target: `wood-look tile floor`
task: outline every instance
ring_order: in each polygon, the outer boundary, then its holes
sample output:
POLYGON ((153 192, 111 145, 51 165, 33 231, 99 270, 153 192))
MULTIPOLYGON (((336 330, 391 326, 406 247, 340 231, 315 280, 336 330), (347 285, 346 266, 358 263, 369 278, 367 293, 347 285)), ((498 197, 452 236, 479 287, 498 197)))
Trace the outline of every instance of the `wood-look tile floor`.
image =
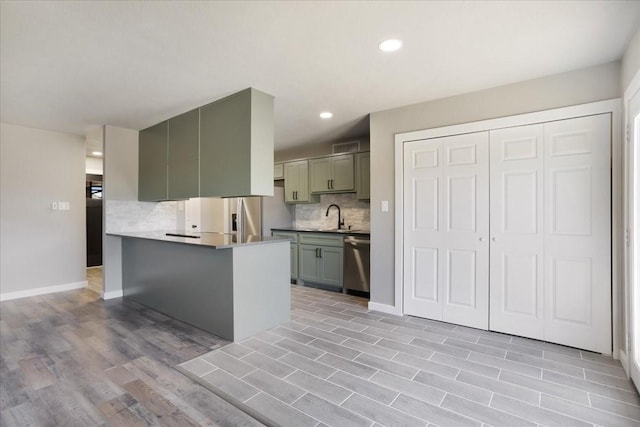
POLYGON ((243 341, 225 346, 181 364, 180 369, 223 397, 267 424, 286 426, 432 426, 640 426, 640 399, 632 383, 627 379, 619 362, 601 355, 538 341, 406 316, 400 317, 367 311, 365 299, 314 289, 292 286, 292 321, 243 341))
POLYGON ((258 426, 259 422, 176 370, 174 366, 229 342, 136 304, 119 299, 102 302, 94 292, 85 289, 2 302, 0 306, 0 426, 98 426, 102 425, 125 426, 190 426, 195 425, 258 426))

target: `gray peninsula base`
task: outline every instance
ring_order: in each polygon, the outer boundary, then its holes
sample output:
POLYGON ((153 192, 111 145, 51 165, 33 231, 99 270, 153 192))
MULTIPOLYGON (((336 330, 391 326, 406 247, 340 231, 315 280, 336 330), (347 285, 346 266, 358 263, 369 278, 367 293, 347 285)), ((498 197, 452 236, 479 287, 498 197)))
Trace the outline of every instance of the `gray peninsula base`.
POLYGON ((123 271, 123 296, 127 298, 231 341, 238 341, 290 320, 290 279, 289 264, 290 250, 288 241, 276 241, 253 245, 240 245, 221 249, 207 246, 201 246, 155 240, 124 237, 122 241, 123 271))

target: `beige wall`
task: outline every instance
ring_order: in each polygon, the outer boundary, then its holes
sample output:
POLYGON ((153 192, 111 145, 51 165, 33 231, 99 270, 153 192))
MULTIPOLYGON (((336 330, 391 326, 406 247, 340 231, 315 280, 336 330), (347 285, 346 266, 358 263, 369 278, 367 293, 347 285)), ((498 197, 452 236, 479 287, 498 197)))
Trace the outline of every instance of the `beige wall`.
POLYGON ((580 104, 620 97, 620 62, 614 62, 594 67, 461 95, 374 113, 370 117, 371 185, 371 301, 394 306, 394 205, 394 134, 482 120, 580 104), (390 202, 389 212, 381 212, 380 206, 383 199, 390 202))
POLYGON ((86 281, 85 192, 85 138, 68 134, 0 123, 0 294, 28 291, 40 288, 68 285, 80 285, 86 281), (70 203, 70 211, 51 210, 52 201, 65 201, 70 203))
MULTIPOLYGON (((108 126, 104 126, 104 164, 103 187, 103 197, 105 205, 105 222, 107 222, 109 213, 107 206, 110 201, 137 201, 138 179, 138 131, 108 126)), ((105 236, 103 240, 103 263, 104 291, 102 296, 106 299, 121 296, 122 282, 121 237, 105 236)), ((109 232, 106 226, 104 231, 109 232)))
POLYGON ((288 149, 283 150, 279 150, 274 153, 274 162, 280 162, 290 160, 328 155, 332 153, 332 144, 336 143, 356 140, 360 141, 360 151, 365 151, 369 150, 369 135, 365 136, 355 137, 347 139, 329 142, 324 142, 313 144, 309 144, 288 149))

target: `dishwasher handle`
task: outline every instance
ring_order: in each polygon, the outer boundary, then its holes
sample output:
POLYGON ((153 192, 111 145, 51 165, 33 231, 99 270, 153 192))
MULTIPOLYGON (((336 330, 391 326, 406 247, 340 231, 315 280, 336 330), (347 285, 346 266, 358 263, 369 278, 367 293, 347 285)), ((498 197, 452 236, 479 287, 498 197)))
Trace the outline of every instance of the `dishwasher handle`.
POLYGON ((351 237, 345 237, 345 243, 356 244, 363 244, 370 245, 370 240, 368 239, 361 239, 354 237, 349 236, 351 237))

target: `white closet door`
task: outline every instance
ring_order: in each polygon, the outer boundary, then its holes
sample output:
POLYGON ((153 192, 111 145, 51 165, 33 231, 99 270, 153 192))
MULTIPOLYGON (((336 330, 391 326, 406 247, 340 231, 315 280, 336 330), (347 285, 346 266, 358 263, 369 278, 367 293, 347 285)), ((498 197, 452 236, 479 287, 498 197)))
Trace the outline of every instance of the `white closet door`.
POLYGON ((490 263, 490 329, 496 331, 539 339, 543 339, 544 324, 543 305, 543 124, 537 124, 490 131, 490 190, 491 194, 490 209, 491 256, 490 263))
POLYGON ((545 340, 599 352, 611 352, 611 233, 610 158, 611 118, 609 114, 598 115, 554 122, 544 123, 545 155, 545 268, 545 340))
POLYGON ((441 225, 442 211, 442 154, 443 146, 440 138, 404 144, 404 188, 403 192, 404 204, 404 246, 403 251, 404 313, 437 320, 442 320, 443 307, 442 300, 442 275, 439 269, 441 255, 443 251, 443 230, 441 225))
POLYGON ((440 138, 405 144, 404 159, 404 200, 405 204, 404 253, 405 313, 484 329, 488 328, 488 145, 488 132, 477 133, 440 138))

